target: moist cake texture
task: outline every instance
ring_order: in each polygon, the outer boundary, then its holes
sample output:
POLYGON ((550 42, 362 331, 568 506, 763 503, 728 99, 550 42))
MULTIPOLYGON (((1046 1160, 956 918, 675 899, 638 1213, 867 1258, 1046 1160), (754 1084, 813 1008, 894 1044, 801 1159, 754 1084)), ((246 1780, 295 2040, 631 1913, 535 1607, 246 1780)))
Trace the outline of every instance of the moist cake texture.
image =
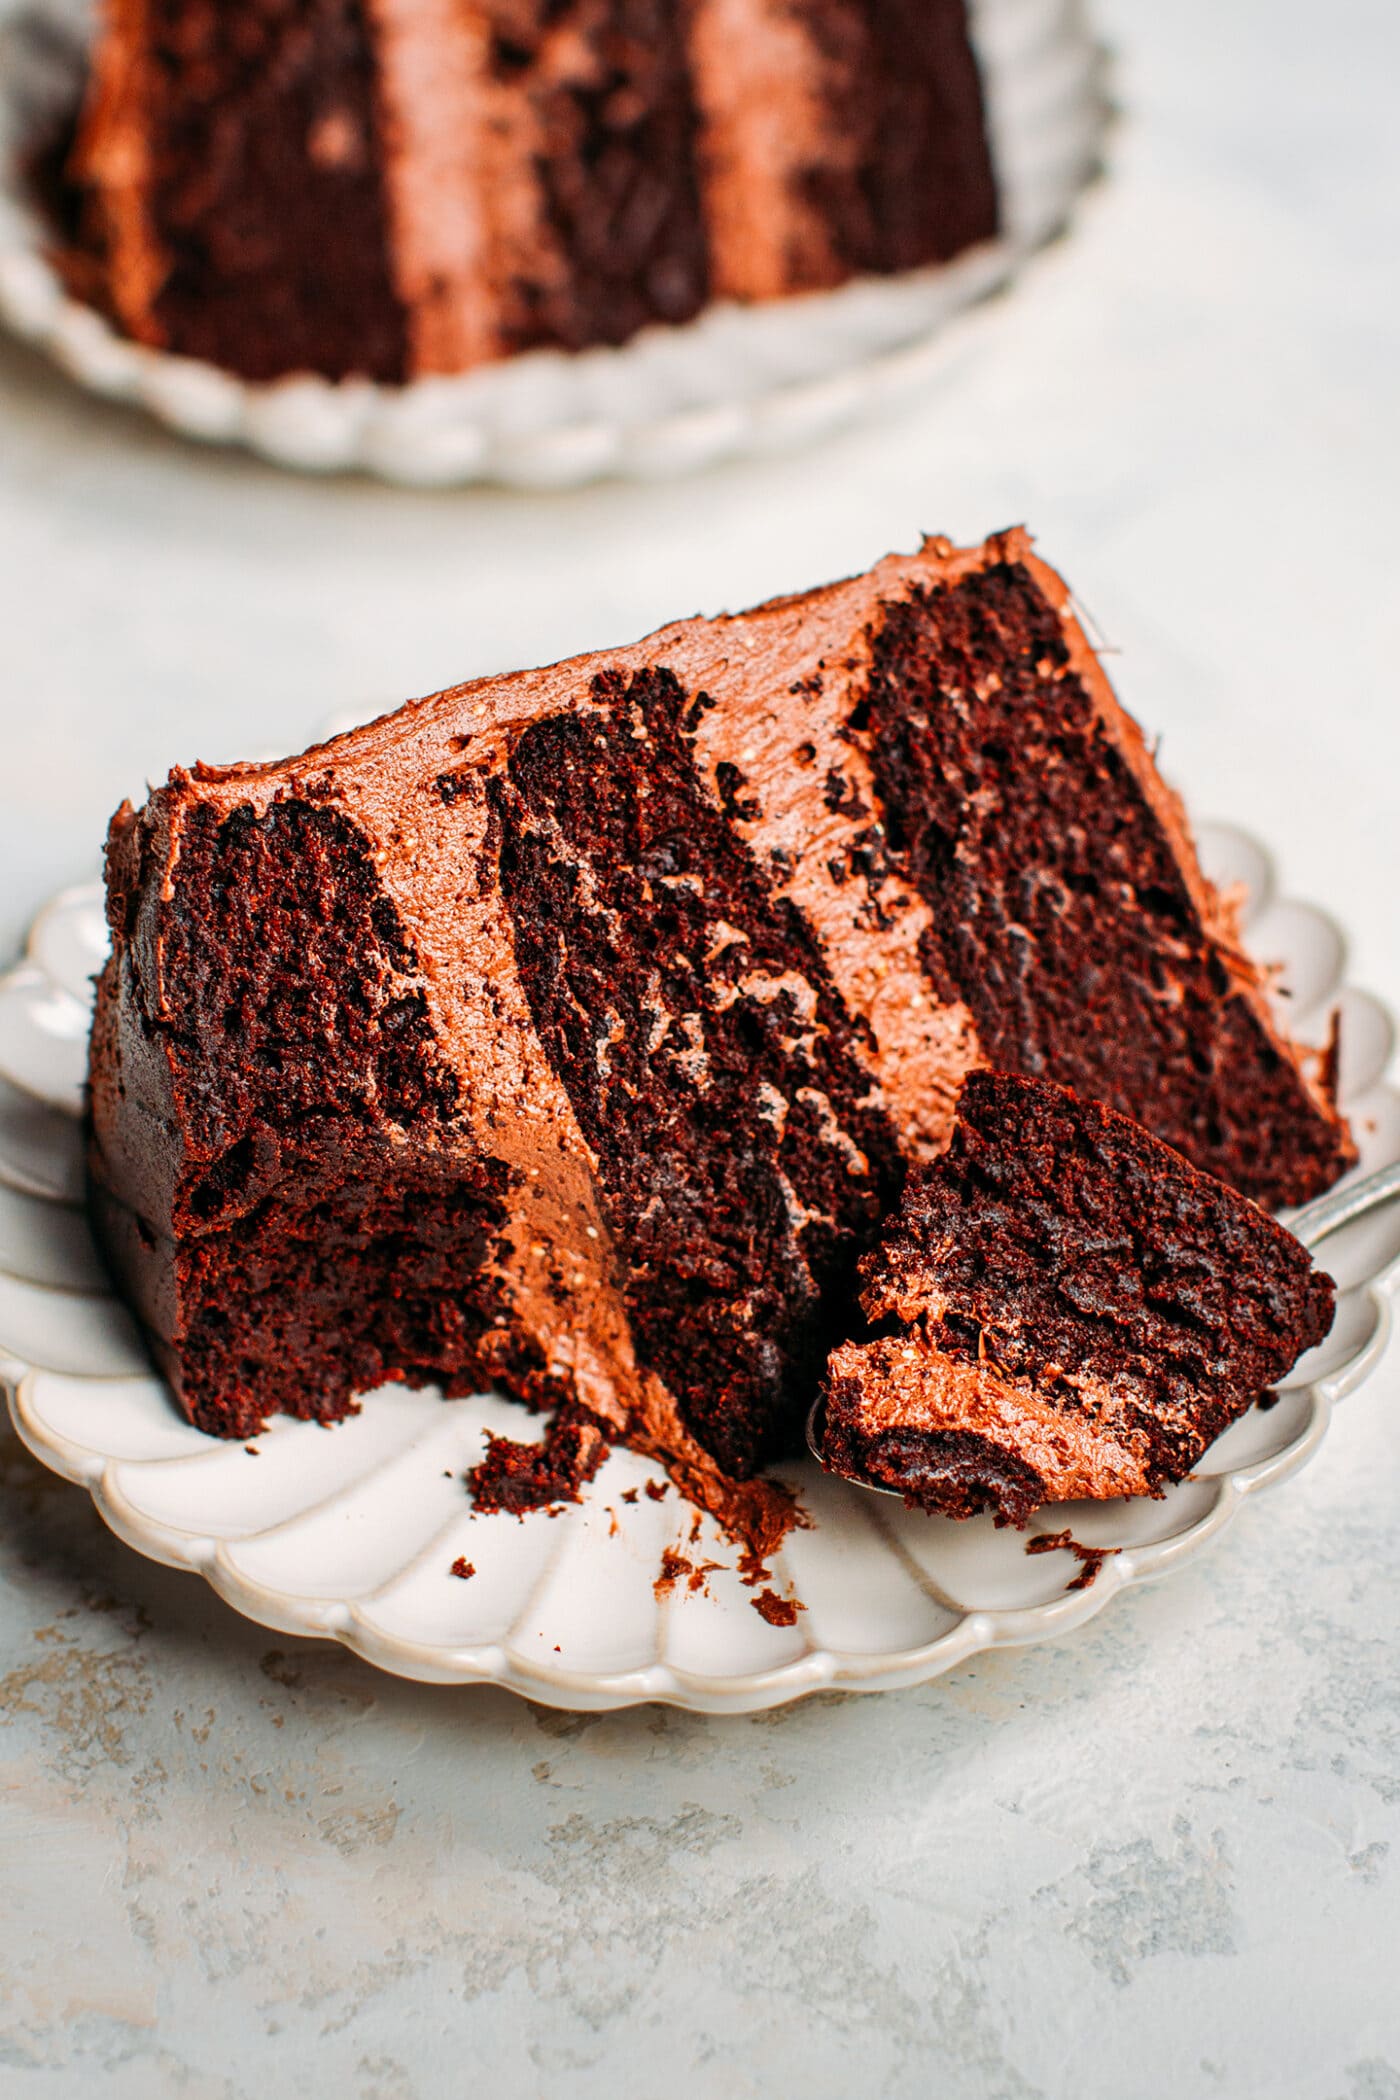
POLYGON ((835 1471, 899 1490, 910 1504, 961 1519, 986 1510, 1019 1525, 1042 1502, 1160 1493, 1185 1477, 1211 1442, 1328 1332, 1334 1287, 1296 1240, 1251 1202, 1202 1173, 1131 1120, 1048 1082, 982 1070, 967 1078, 949 1151, 910 1181, 899 1214, 861 1268, 868 1335, 842 1344, 831 1356, 821 1401, 821 1449, 835 1471))
POLYGON ((935 540, 856 579, 736 617, 684 622, 635 645, 442 693, 282 764, 176 771, 140 811, 119 811, 108 844, 111 957, 99 985, 91 1064, 93 1209, 101 1241, 189 1415, 210 1432, 246 1438, 274 1410, 332 1420, 390 1378, 464 1393, 492 1383, 534 1406, 564 1406, 664 1457, 692 1493, 715 1501, 796 1440, 827 1352, 849 1334, 856 1270, 915 1167, 944 1151, 965 1076, 991 1062, 1092 1090, 1259 1203, 1300 1202, 1331 1183, 1355 1154, 1320 1081, 1283 1038, 1137 730, 1117 705, 1057 578, 1018 531, 965 551, 935 540))
POLYGON ((302 370, 391 381, 458 370, 533 347, 622 343, 647 323, 687 321, 712 299, 762 300, 946 260, 997 233, 998 202, 964 0, 294 0, 107 0, 86 102, 67 161, 77 227, 66 247, 71 280, 139 342, 211 361, 255 381, 302 370))

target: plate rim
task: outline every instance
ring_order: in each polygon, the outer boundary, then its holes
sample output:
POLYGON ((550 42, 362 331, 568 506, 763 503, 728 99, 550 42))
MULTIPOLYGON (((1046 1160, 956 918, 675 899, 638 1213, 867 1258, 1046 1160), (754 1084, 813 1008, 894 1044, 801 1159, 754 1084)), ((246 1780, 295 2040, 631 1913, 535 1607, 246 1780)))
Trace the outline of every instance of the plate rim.
MULTIPOLYGON (((88 1493, 107 1528, 145 1559, 201 1575, 226 1604, 254 1623, 285 1635, 333 1639, 374 1667, 411 1681, 445 1685, 495 1684, 540 1704, 573 1711, 602 1711, 649 1703, 712 1714, 742 1714, 771 1709, 822 1691, 876 1692, 926 1683, 982 1653, 1031 1645, 1076 1631, 1130 1590, 1171 1574, 1225 1534, 1246 1502, 1300 1472, 1323 1444, 1337 1403, 1364 1382, 1384 1356, 1392 1339, 1400 1290, 1400 1254, 1349 1288, 1371 1319, 1363 1342, 1333 1370, 1288 1391, 1306 1396, 1306 1413, 1288 1444, 1251 1462, 1210 1475, 1210 1501, 1192 1522, 1168 1537, 1124 1545, 1105 1559, 1088 1585, 1027 1606, 980 1607, 943 1603, 956 1614, 931 1640, 900 1648, 869 1650, 815 1643, 771 1666, 737 1674, 704 1674, 661 1659, 622 1670, 583 1670, 531 1659, 501 1640, 452 1645, 390 1632, 363 1609, 379 1592, 352 1599, 289 1594, 236 1567, 227 1542, 147 1514, 132 1504, 119 1479, 123 1465, 162 1462, 124 1459, 61 1433, 42 1418, 33 1401, 33 1383, 48 1371, 0 1341, 0 1369, 15 1433, 37 1462, 88 1493)), ((36 912, 22 959, 0 976, 0 999, 40 975, 52 989, 65 990, 44 968, 38 954, 53 919, 65 911, 89 910, 101 886, 92 882, 65 885, 36 912)), ((1231 823, 1198 826, 1253 852, 1271 879, 1264 906, 1293 902, 1324 923, 1340 942, 1341 972, 1327 996, 1334 999, 1353 989, 1345 980, 1346 934, 1332 914, 1280 890, 1274 858, 1255 836, 1231 823)), ((57 1298, 74 1295, 72 1285, 25 1282, 25 1288, 57 1298)), ((6 1070, 7 1084, 52 1109, 53 1104, 6 1070)), ((1390 1010, 1374 993, 1363 993, 1392 1025, 1390 1010)), ((80 1371, 52 1374, 82 1381, 80 1371)))

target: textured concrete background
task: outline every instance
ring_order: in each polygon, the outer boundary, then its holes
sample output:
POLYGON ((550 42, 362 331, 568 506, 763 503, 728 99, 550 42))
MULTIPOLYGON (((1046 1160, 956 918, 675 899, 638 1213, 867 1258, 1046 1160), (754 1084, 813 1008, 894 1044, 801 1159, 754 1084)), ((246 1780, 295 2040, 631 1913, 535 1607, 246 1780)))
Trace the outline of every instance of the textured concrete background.
MULTIPOLYGON (((1343 1413, 1311 1471, 1246 1515, 1212 1557, 1058 1647, 991 1659, 929 1688, 721 1723, 659 1711, 577 1720, 490 1695, 399 1686, 330 1647, 281 1643, 110 1540, 85 1501, 0 1440, 0 1969, 0 2092, 18 2097, 542 2095, 1123 2099, 1400 2100, 1400 1356, 1343 1413)), ((1392 112, 1400 33, 1394 0, 1112 1, 1125 104, 1113 183, 936 399, 800 459, 653 490, 607 489, 549 501, 304 485, 240 459, 201 455, 77 396, 26 355, 0 352, 1 942, 12 943, 47 891, 88 871, 111 803, 169 761, 299 743, 330 712, 620 636, 692 607, 738 603, 852 568, 926 527, 968 536, 1025 517, 1122 651, 1121 682, 1198 811, 1238 817, 1270 839, 1292 888, 1333 905, 1353 933, 1354 975, 1400 1004, 1395 581, 1390 507, 1400 465, 1400 147, 1392 112)))

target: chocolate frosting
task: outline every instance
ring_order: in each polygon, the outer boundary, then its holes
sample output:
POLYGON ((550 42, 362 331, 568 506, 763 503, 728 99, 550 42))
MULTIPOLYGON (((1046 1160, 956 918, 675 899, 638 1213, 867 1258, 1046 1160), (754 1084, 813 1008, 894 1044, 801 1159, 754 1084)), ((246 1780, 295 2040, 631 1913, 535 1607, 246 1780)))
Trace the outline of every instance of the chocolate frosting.
POLYGON ((966 1437, 1034 1472, 1040 1486, 1039 1500, 1051 1502, 1122 1497, 1152 1491, 1149 1441, 1127 1418, 1130 1398, 1097 1381, 1079 1379, 1081 1410, 1053 1406, 1029 1385, 1007 1379, 985 1364, 965 1364, 935 1353, 913 1339, 893 1338, 863 1346, 847 1343, 832 1354, 828 1374, 831 1381, 858 1380, 860 1388, 860 1430, 870 1442, 898 1433, 940 1441, 966 1437))

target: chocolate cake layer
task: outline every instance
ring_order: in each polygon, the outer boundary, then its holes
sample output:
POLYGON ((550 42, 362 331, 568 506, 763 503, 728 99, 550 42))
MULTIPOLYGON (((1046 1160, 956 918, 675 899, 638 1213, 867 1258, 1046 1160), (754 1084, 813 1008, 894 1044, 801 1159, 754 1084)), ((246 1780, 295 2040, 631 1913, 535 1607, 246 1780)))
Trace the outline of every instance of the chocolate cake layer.
POLYGON ((967 680, 1007 693, 996 737, 1013 754, 1023 711, 1028 769, 1045 772, 1042 720, 1063 686, 1097 765, 1072 771, 1078 794, 1038 799, 998 760, 1007 809, 1035 808, 1040 826, 965 824, 958 854, 984 856, 987 920, 1000 929, 1012 838, 1018 896, 1071 894, 1085 835, 1122 840, 1090 970, 1076 949, 1046 982, 1027 972, 1015 1008, 1036 1066, 1077 1076, 1098 1039, 1120 1046, 1152 1127, 1272 1200, 1309 1194, 1352 1159, 1346 1128, 1272 1024, 1261 986, 1195 863, 1182 819, 1087 648, 1062 584, 1016 532, 962 553, 939 540, 851 581, 733 618, 681 623, 633 646, 444 692, 284 764, 184 771, 113 825, 108 871, 113 954, 100 986, 92 1059, 93 1185, 102 1239, 190 1413, 237 1435, 274 1406, 333 1415, 374 1378, 434 1379, 457 1391, 491 1378, 533 1403, 566 1397, 699 1480, 746 1474, 795 1436, 860 1256, 909 1169, 944 1150, 962 1080, 1007 1039, 1006 1002, 960 931, 983 907, 974 867, 951 894, 932 879, 928 830, 954 807, 934 751, 960 752, 967 680), (895 766, 901 711, 917 729, 920 768, 895 766), (1144 976, 1163 988, 1158 1024, 1140 1022, 1144 976), (1221 1145, 1224 1109, 1255 1141, 1221 1145), (1067 997, 1078 968, 1087 1011, 1067 997))
POLYGON ((833 1352, 823 1392, 823 1452, 836 1471, 899 1489, 912 1504, 958 1518, 988 1510, 1019 1524, 1041 1502, 1158 1493, 1185 1477, 1209 1444, 1328 1332, 1334 1289, 1300 1244, 1261 1211, 1117 1112, 1044 1081, 979 1071, 967 1079, 948 1153, 909 1184, 900 1213, 862 1268, 861 1307, 874 1332, 833 1352))
POLYGON ((997 231, 996 190, 963 0, 515 0, 253 0, 234 10, 210 0, 110 0, 69 172, 83 205, 65 239, 68 277, 141 341, 212 361, 255 381, 303 370, 390 380, 454 371, 534 346, 617 344, 648 324, 689 320, 711 296, 763 299, 946 259, 997 231))
POLYGON ((875 637, 868 696, 853 718, 871 760, 888 840, 932 912, 925 958, 932 978, 968 1002, 986 1061, 1004 1069, 1049 1076, 1129 1113, 1170 1138, 1196 1163, 1271 1205, 1299 1201, 1325 1188, 1336 1173, 1337 1140, 1258 1000, 1256 975, 1200 883, 1175 810, 1137 738, 1124 734, 1092 689, 1098 666, 1067 629, 1030 565, 1010 560, 892 607, 875 637))
POLYGON ((554 716, 523 731, 493 800, 501 821, 500 869, 523 983, 537 1032, 597 1161, 601 1199, 620 1262, 618 1280, 638 1357, 674 1394, 685 1420, 728 1471, 745 1475, 777 1444, 840 1330, 858 1256, 904 1179, 893 1123, 874 1103, 848 1015, 803 918, 772 887, 700 780, 683 721, 697 702, 667 669, 594 679, 601 715, 554 716))

